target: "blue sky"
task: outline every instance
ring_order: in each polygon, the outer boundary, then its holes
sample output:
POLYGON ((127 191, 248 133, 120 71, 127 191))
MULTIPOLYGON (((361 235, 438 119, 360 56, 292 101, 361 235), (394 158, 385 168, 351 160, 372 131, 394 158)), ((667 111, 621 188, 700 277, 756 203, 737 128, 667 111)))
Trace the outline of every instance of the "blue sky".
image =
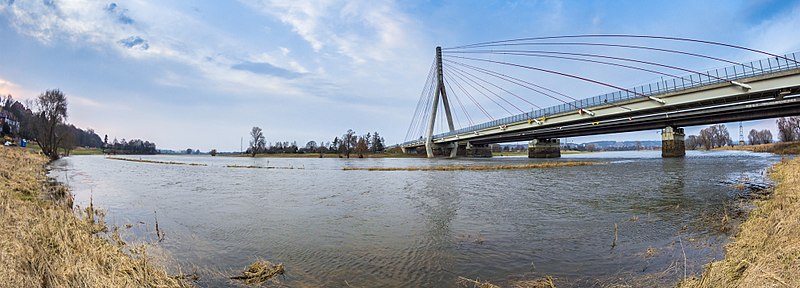
MULTIPOLYGON (((227 1, 116 1, 0 0, 0 94, 11 94, 18 99, 30 99, 47 89, 59 88, 67 94, 69 102, 69 122, 117 138, 141 138, 156 142, 160 148, 239 150, 239 138, 245 136, 253 125, 263 127, 268 141, 329 141, 349 128, 361 133, 378 130, 391 144, 403 141, 437 44, 445 47, 487 41, 527 37, 590 33, 621 33, 678 36, 726 42, 778 53, 799 51, 800 1, 338 1, 279 1, 257 0, 227 1)), ((542 62, 552 68, 586 75, 627 88, 659 79, 643 73, 563 62, 542 62)), ((542 78, 549 86, 583 98, 605 93, 608 89, 566 79, 542 78)), ((712 47, 683 46, 679 48, 740 61, 766 58, 762 55, 712 47)), ((705 69, 725 66, 711 61, 659 55, 641 55, 645 58, 695 69, 705 69)), ((633 133, 576 138, 569 141, 660 139, 655 130, 633 133)), ((774 121, 745 122, 745 128, 774 128, 774 121)), ((558 102, 530 97, 542 106, 553 105, 558 102)), ((736 124, 729 124, 729 130, 736 134, 736 124)), ((694 133, 702 127, 690 127, 687 132, 694 133)))

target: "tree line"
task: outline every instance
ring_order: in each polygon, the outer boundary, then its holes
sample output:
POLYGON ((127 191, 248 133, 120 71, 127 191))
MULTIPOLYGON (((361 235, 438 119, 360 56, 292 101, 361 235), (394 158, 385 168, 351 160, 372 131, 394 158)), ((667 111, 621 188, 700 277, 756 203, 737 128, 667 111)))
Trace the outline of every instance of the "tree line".
POLYGON ((380 136, 378 132, 369 133, 362 135, 357 135, 354 130, 348 129, 341 137, 337 136, 331 142, 319 141, 321 142, 309 141, 303 146, 299 147, 296 142, 283 142, 267 143, 262 129, 256 126, 251 129, 250 134, 250 139, 248 148, 244 153, 249 154, 254 157, 258 154, 275 154, 298 153, 316 153, 321 154, 336 153, 341 157, 350 158, 351 154, 357 154, 360 159, 370 153, 382 153, 385 149, 385 142, 384 138, 380 136))
MULTIPOLYGON (((702 147, 707 150, 733 144, 728 130, 724 125, 718 124, 703 129, 696 135, 688 135, 685 140, 685 145, 687 149, 698 149, 702 147)), ((800 141, 800 117, 794 116, 792 117, 783 117, 776 120, 779 141, 784 142, 800 141)), ((748 134, 748 143, 751 145, 766 144, 774 142, 772 132, 768 129, 757 130, 752 128, 748 134)))
POLYGON ((3 126, 1 131, 6 136, 30 140, 34 142, 41 148, 43 153, 53 160, 59 158, 61 154, 68 155, 74 147, 103 148, 113 153, 130 154, 148 154, 155 150, 155 144, 150 142, 137 139, 128 141, 115 141, 109 144, 107 134, 103 140, 91 129, 84 130, 66 122, 68 116, 67 109, 67 97, 60 89, 46 90, 34 99, 30 99, 22 103, 14 99, 12 95, 0 96, 0 108, 13 116, 20 125, 14 128, 3 126))

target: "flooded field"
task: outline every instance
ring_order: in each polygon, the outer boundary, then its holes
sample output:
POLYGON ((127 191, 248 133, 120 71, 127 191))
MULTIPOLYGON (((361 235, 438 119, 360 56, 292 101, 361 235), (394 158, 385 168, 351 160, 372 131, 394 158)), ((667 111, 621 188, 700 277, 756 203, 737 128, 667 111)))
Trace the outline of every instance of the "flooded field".
POLYGON ((165 238, 158 245, 171 254, 184 270, 198 268, 201 285, 221 285, 254 260, 262 259, 285 264, 286 274, 278 279, 288 286, 417 287, 453 287, 459 276, 501 284, 551 275, 560 283, 580 286, 650 280, 673 285, 686 274, 699 273, 703 264, 722 257, 722 247, 743 204, 737 202, 745 186, 737 183, 762 181, 766 168, 781 158, 770 154, 730 151, 690 152, 685 159, 661 159, 660 152, 611 152, 569 155, 557 160, 542 160, 519 157, 498 157, 491 159, 380 159, 252 158, 197 156, 120 156, 141 161, 120 161, 99 156, 74 156, 55 161, 49 174, 72 187, 76 205, 88 206, 91 196, 94 206, 106 209, 106 222, 122 227, 124 238, 156 242, 155 218, 165 238), (553 161, 599 161, 600 165, 503 170, 455 171, 394 171, 342 170, 346 168, 432 167, 450 165, 525 165, 553 161), (204 165, 165 165, 157 162, 187 163, 204 165), (241 167, 273 167, 277 169, 247 169, 241 167))

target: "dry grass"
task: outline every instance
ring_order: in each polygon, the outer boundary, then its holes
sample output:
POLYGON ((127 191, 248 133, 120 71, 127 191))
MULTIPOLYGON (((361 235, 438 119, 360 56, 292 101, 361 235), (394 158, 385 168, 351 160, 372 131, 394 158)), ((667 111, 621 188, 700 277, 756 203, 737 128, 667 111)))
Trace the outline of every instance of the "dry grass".
POLYGON ((44 173, 45 157, 18 149, 0 147, 0 286, 5 287, 182 287, 190 285, 167 274, 162 266, 149 255, 145 246, 129 247, 117 237, 101 237, 98 233, 107 230, 102 223, 102 213, 96 212, 93 206, 88 207, 85 215, 79 217, 71 208, 69 193, 62 187, 48 184, 44 173), (51 201, 61 199, 67 201, 51 201))
MULTIPOLYGON (((509 287, 518 288, 556 288, 555 282, 553 277, 549 276, 545 276, 540 278, 520 280, 513 280, 508 283, 509 287)), ((487 281, 481 281, 477 279, 472 279, 464 277, 459 276, 456 280, 456 284, 462 287, 483 288, 499 288, 502 287, 491 283, 487 281)))
POLYGON ((775 143, 754 145, 728 146, 714 149, 717 150, 737 150, 755 152, 762 152, 778 154, 800 154, 800 142, 779 142, 775 143))
POLYGON ((742 225, 733 242, 727 245, 725 259, 711 263, 706 268, 701 278, 692 278, 681 282, 680 287, 800 287, 800 159, 783 160, 775 166, 770 174, 778 184, 771 199, 756 201, 757 207, 742 225))
POLYGON ((522 280, 513 281, 510 283, 511 287, 516 288, 555 288, 556 286, 554 282, 554 278, 550 276, 546 276, 541 278, 536 279, 522 280))
POLYGON ((500 288, 500 286, 495 285, 487 281, 474 280, 469 278, 459 276, 456 281, 456 285, 457 284, 462 287, 484 288, 500 288))
POLYGON ((262 260, 257 260, 246 267, 245 271, 242 272, 243 275, 231 277, 231 279, 244 281, 245 284, 261 284, 275 277, 275 276, 284 274, 285 270, 283 264, 274 264, 268 261, 262 260))
POLYGON ((117 160, 127 161, 132 162, 148 163, 159 164, 180 165, 199 166, 207 166, 207 164, 192 163, 165 161, 148 160, 140 159, 125 158, 113 157, 106 157, 106 159, 117 160))
POLYGON ((229 168, 239 168, 260 169, 305 169, 302 167, 296 167, 292 166, 288 167, 266 166, 246 165, 227 165, 224 167, 229 168))
POLYGON ((507 165, 491 165, 487 166, 483 165, 457 165, 449 166, 427 167, 348 167, 342 168, 342 170, 349 171, 466 171, 497 170, 526 169, 547 168, 582 166, 604 164, 608 162, 573 161, 568 162, 550 162, 529 164, 507 165))

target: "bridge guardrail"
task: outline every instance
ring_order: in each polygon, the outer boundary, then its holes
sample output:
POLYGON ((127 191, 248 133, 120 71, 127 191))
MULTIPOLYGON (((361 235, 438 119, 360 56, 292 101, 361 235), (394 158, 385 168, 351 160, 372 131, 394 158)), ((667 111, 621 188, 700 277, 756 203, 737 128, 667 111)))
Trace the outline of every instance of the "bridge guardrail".
MULTIPOLYGON (((477 131, 488 128, 520 122, 583 109, 635 99, 643 96, 652 96, 695 88, 724 82, 800 68, 800 63, 797 62, 799 52, 785 54, 780 57, 772 57, 711 70, 701 73, 695 73, 676 78, 661 79, 661 81, 638 86, 628 89, 630 91, 617 91, 544 108, 483 123, 447 132, 434 135, 433 139, 477 131)), ((407 141, 398 145, 405 146, 413 144, 424 144, 427 139, 423 138, 418 140, 407 141)))

